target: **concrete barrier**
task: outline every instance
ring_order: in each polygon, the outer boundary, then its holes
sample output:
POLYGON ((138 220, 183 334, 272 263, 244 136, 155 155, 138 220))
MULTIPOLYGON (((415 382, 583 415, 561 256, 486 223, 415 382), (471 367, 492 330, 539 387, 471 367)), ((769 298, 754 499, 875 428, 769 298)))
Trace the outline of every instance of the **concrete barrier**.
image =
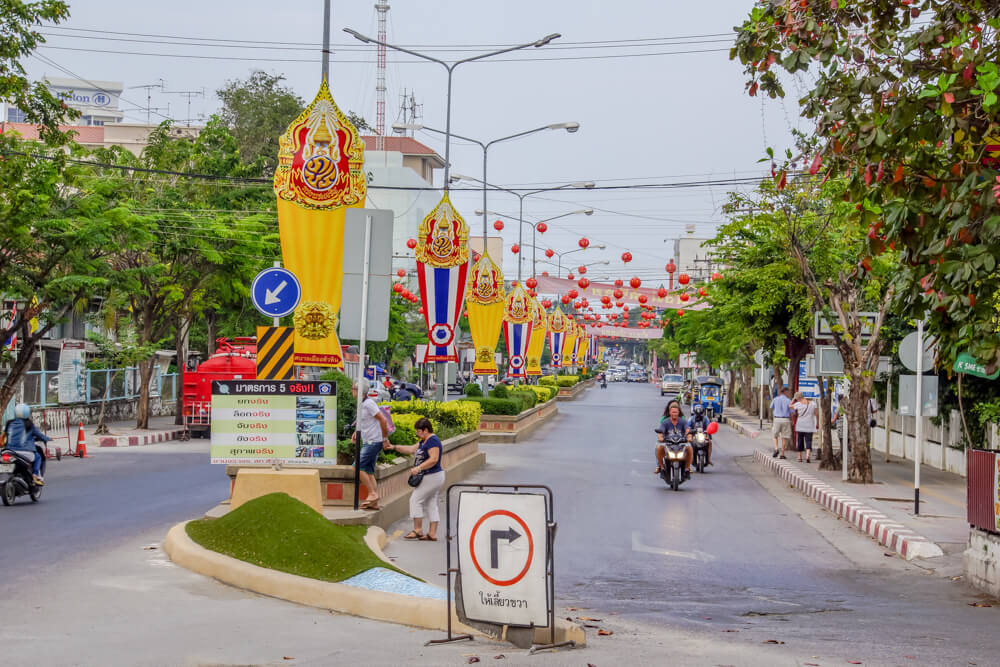
MULTIPOLYGON (((226 584, 256 593, 305 605, 377 620, 444 632, 447 628, 448 613, 446 601, 371 590, 338 583, 320 581, 264 568, 203 548, 187 535, 185 521, 171 528, 164 543, 164 550, 173 562, 194 572, 214 578, 226 584)), ((580 647, 586 644, 585 629, 574 623, 556 620, 556 642, 573 641, 580 647)), ((460 623, 452 609, 453 633, 483 636, 479 632, 460 623)), ((551 635, 549 629, 540 628, 535 630, 535 643, 547 644, 551 635)))
POLYGON ((233 488, 229 509, 234 509, 251 500, 271 493, 282 492, 300 501, 318 512, 322 512, 319 472, 315 469, 256 469, 244 468, 238 472, 233 488))
POLYGON ((481 441, 489 443, 513 443, 556 415, 558 411, 556 400, 551 400, 524 411, 517 415, 482 415, 480 425, 481 441))

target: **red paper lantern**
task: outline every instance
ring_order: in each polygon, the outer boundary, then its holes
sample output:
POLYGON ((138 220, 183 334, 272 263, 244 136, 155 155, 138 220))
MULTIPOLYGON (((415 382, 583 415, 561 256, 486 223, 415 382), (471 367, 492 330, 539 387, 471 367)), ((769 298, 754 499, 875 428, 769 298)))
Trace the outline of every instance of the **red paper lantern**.
POLYGON ((404 278, 406 275, 406 270, 401 268, 397 270, 397 274, 400 278, 404 278))
POLYGON ((629 252, 624 252, 621 257, 623 261, 623 262, 627 263, 631 261, 632 261, 632 254, 629 252))
POLYGON ((631 287, 636 289, 640 287, 641 283, 641 280, 637 277, 633 277, 630 281, 630 283, 631 287))
POLYGON ((657 294, 659 298, 664 298, 667 296, 668 292, 665 288, 662 287, 658 289, 657 294))
POLYGON ((682 317, 683 316, 685 311, 683 309, 679 309, 676 311, 678 317, 682 317))
POLYGON ((581 266, 579 267, 578 268, 578 273, 582 275, 587 273, 587 267, 585 266, 581 266))
POLYGON ((412 250, 413 249, 417 246, 417 242, 415 239, 411 238, 406 243, 407 247, 412 250))
POLYGON ((392 286, 392 290, 396 293, 401 294, 404 288, 402 284, 400 283, 396 283, 392 286))
POLYGON ((513 244, 511 247, 511 252, 514 254, 518 254, 521 247, 517 244, 513 244))
POLYGON ((504 223, 500 220, 496 220, 493 224, 494 229, 498 231, 502 231, 504 228, 504 223))
POLYGON ((706 297, 707 293, 704 287, 700 288, 699 288, 698 292, 701 297, 706 297))
POLYGON ((419 314, 424 315, 425 313, 425 308, 424 306, 420 306, 419 311, 418 309, 419 314))
POLYGON ((622 301, 616 301, 615 304, 616 307, 621 308, 624 306, 624 302, 622 301))
POLYGON ((569 304, 571 300, 571 298, 567 295, 563 295, 561 298, 562 303, 565 304, 569 304))
POLYGON ((572 306, 576 309, 580 309, 581 308, 581 304, 579 301, 575 301, 572 306))
POLYGON ((537 286, 537 280, 533 277, 529 277, 525 282, 526 286, 530 289, 535 289, 537 286))
POLYGON ((540 233, 545 233, 547 230, 547 224, 544 222, 539 222, 536 226, 536 230, 540 233))
POLYGON ((543 307, 547 309, 551 307, 552 305, 552 301, 548 299, 544 299, 541 303, 543 307))
POLYGON ((589 279, 585 278, 581 278, 578 282, 579 287, 585 289, 589 286, 590 282, 589 279))
POLYGON ((571 299, 576 299, 579 294, 579 292, 575 289, 571 289, 568 291, 568 295, 569 295, 571 299))
POLYGON ((567 277, 568 280, 573 280, 575 279, 575 275, 573 273, 569 273, 567 277))
POLYGON ((629 308, 626 304, 626 306, 623 306, 622 309, 624 313, 628 313, 629 312, 629 308))
POLYGON ((530 289, 529 291, 529 295, 533 298, 537 296, 537 292, 533 289, 530 289))
POLYGON ((624 294, 622 290, 620 289, 615 289, 613 293, 614 297, 617 299, 622 299, 624 294))
POLYGON ((687 285, 690 281, 690 277, 686 274, 683 273, 678 276, 678 282, 683 285, 687 285))
POLYGON ((610 296, 605 295, 600 298, 602 303, 606 304, 610 304, 611 300, 610 296))
POLYGON ((411 294, 408 290, 404 289, 402 289, 400 293, 401 297, 405 299, 409 300, 411 295, 411 294))
POLYGON ((473 257, 474 262, 478 262, 481 258, 481 256, 479 253, 475 253, 474 252, 473 257))
POLYGON ((585 237, 579 240, 578 243, 579 246, 584 249, 588 247, 590 243, 588 239, 585 237))
POLYGON ((555 252, 551 249, 547 249, 545 252, 546 257, 550 258, 554 256, 555 252))
POLYGON ((614 283, 615 287, 621 288, 624 284, 622 280, 621 279, 617 279, 614 283))
POLYGON ((674 273, 675 272, 677 268, 675 263, 673 259, 671 259, 665 267, 665 270, 670 274, 674 273))
POLYGON ((647 303, 648 299, 647 295, 643 294, 639 294, 638 301, 642 304, 643 304, 647 303))
POLYGON ((683 302, 687 302, 690 298, 688 294, 683 292, 680 296, 680 300, 683 302))

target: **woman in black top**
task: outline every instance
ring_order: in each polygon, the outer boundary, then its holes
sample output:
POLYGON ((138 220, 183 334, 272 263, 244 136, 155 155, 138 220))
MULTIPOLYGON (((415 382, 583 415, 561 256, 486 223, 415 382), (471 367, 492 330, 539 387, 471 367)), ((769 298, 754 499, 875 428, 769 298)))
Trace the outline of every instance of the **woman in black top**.
POLYGON ((390 449, 414 456, 413 465, 410 472, 411 476, 423 473, 423 478, 420 483, 413 491, 410 498, 410 516, 413 520, 413 529, 404 539, 428 541, 437 541, 436 535, 440 519, 438 504, 438 493, 445 481, 446 476, 441 465, 442 453, 442 442, 433 432, 433 427, 429 419, 422 418, 415 421, 414 428, 420 442, 411 446, 390 445, 390 449), (422 531, 424 517, 428 520, 428 531, 425 535, 422 531))

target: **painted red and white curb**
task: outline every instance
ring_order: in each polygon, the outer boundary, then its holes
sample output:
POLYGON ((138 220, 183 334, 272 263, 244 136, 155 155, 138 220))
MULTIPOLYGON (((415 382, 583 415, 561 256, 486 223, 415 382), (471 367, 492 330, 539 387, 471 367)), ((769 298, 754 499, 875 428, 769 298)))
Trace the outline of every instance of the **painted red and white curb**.
POLYGON ((772 457, 771 453, 756 449, 753 460, 835 514, 843 518, 884 546, 896 552, 906 560, 942 556, 943 552, 938 545, 878 511, 843 493, 837 489, 785 461, 772 457))
POLYGON ((745 423, 723 414, 723 421, 732 428, 746 437, 753 439, 758 437, 762 432, 745 423))
POLYGON ((184 432, 184 428, 178 427, 179 428, 167 431, 161 431, 138 435, 110 435, 94 436, 99 447, 121 447, 140 446, 166 442, 180 439, 184 432))

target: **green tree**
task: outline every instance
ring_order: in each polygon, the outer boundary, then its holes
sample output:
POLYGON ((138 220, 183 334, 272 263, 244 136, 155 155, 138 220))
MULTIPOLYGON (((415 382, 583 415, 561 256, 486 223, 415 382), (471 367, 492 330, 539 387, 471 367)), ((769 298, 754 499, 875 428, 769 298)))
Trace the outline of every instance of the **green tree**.
POLYGON ((797 2, 760 1, 740 28, 731 55, 745 65, 748 93, 785 96, 779 69, 795 74, 809 71, 812 82, 799 102, 802 115, 815 122, 816 147, 806 158, 811 173, 846 174, 851 224, 867 231, 866 245, 857 249, 862 256, 873 257, 897 248, 901 259, 894 273, 896 307, 911 317, 928 317, 928 331, 941 342, 941 361, 948 366, 958 352, 967 349, 987 363, 1000 362, 1000 339, 997 335, 997 312, 1000 278, 996 259, 1000 254, 1000 193, 997 180, 1000 95, 1000 17, 994 0, 848 0, 797 2))
MULTIPOLYGON (((94 332, 88 333, 88 340, 96 346, 100 363, 113 370, 107 381, 106 390, 102 397, 98 423, 95 434, 107 434, 109 430, 105 422, 105 417, 107 400, 116 377, 121 370, 127 368, 135 366, 150 358, 155 352, 155 346, 147 344, 143 345, 139 343, 133 329, 129 328, 121 328, 115 337, 110 337, 94 332)), ((113 313, 108 313, 113 318, 117 316, 113 313)))

